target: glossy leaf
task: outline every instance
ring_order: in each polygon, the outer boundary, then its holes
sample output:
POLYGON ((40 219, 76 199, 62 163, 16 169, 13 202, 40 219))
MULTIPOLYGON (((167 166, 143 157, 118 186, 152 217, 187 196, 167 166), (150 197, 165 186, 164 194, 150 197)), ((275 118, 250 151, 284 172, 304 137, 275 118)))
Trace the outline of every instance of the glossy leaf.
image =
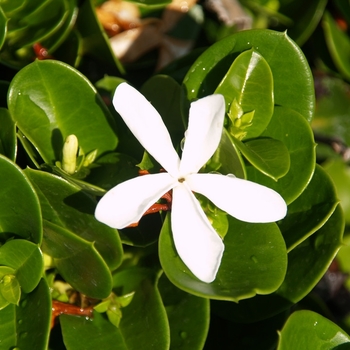
POLYGON ((288 253, 288 267, 284 282, 276 292, 265 296, 259 295, 254 298, 240 301, 239 304, 232 303, 226 306, 231 318, 237 322, 254 322, 268 318, 281 312, 291 307, 302 299, 315 287, 329 267, 342 244, 342 239, 344 227, 344 222, 342 212, 339 205, 330 218, 321 228, 295 248, 288 253))
POLYGON ((7 109, 3 108, 0 108, 0 126, 1 124, 0 133, 0 153, 4 155, 13 161, 15 160, 16 154, 17 145, 16 140, 16 128, 7 109))
POLYGON ((331 179, 321 167, 317 165, 312 178, 310 182, 302 194, 292 203, 288 207, 287 217, 278 223, 289 251, 296 247, 325 224, 334 211, 339 201, 337 197, 335 189, 331 179))
POLYGON ((338 205, 329 220, 317 231, 301 244, 292 250, 288 255, 288 269, 285 280, 277 292, 278 295, 295 303, 299 301, 310 292, 322 277, 327 270, 342 245, 342 240, 344 228, 344 217, 340 206, 338 205))
MULTIPOLYGON (((224 241, 225 250, 217 276, 214 282, 208 284, 196 279, 182 261, 175 250, 170 227, 170 215, 168 215, 162 229, 159 242, 159 255, 161 264, 169 280, 178 287, 192 294, 213 299, 237 301, 255 296, 257 294, 269 294, 276 290, 282 282, 286 273, 287 257, 285 244, 277 225, 273 223, 263 224, 252 224, 239 221, 229 216, 229 229, 224 241)), ((196 254, 196 248, 193 246, 193 254, 196 254)))
POLYGON ((232 63, 233 60, 242 52, 252 48, 260 54, 266 61, 270 67, 274 80, 274 99, 275 105, 287 107, 299 113, 309 122, 312 118, 315 100, 314 95, 313 79, 307 62, 299 47, 290 39, 286 33, 282 33, 266 30, 246 30, 230 36, 220 41, 213 45, 200 56, 189 70, 183 82, 184 94, 188 101, 193 101, 193 100, 213 93, 232 63), (298 70, 298 74, 293 73, 298 70), (293 70, 289 69, 293 66, 293 70))
POLYGON ((171 284, 163 273, 159 281, 159 289, 167 313, 170 329, 170 349, 193 350, 199 350, 203 349, 209 326, 210 314, 210 310, 209 300, 204 298, 200 298, 182 291, 171 284))
POLYGON ((117 231, 106 226, 97 221, 94 216, 95 207, 97 203, 95 199, 81 191, 79 187, 68 182, 54 175, 48 173, 27 168, 25 172, 32 182, 38 194, 42 211, 43 219, 65 229, 69 232, 68 236, 74 236, 87 244, 93 242, 94 246, 101 255, 111 269, 115 269, 120 264, 122 257, 122 248, 117 231))
POLYGON ((92 243, 84 240, 65 229, 48 221, 44 220, 44 237, 42 247, 43 252, 49 255, 53 258, 54 264, 61 276, 76 290, 92 298, 102 299, 107 297, 110 293, 112 288, 112 283, 111 274, 106 264, 92 243))
POLYGON ((276 181, 288 173, 290 166, 290 156, 287 147, 279 140, 268 138, 260 138, 253 140, 249 140, 243 143, 233 137, 232 140, 243 155, 254 167, 265 175, 276 181))
POLYGON ((63 143, 67 136, 73 134, 77 136, 80 148, 86 154, 97 149, 97 156, 109 151, 113 151, 117 145, 118 140, 114 131, 113 121, 106 107, 90 82, 80 73, 62 62, 46 60, 47 61, 36 61, 22 69, 11 82, 9 92, 8 103, 10 112, 20 130, 37 149, 46 163, 52 164, 61 160, 63 143), (87 130, 94 130, 88 133, 87 130))
POLYGON ((60 317, 63 334, 64 342, 68 350, 91 350, 96 349, 96 347, 102 347, 107 350, 116 348, 124 350, 138 350, 142 343, 142 349, 156 349, 163 350, 169 348, 169 332, 165 310, 156 285, 158 278, 151 270, 136 268, 122 271, 114 275, 113 281, 114 290, 119 292, 121 296, 133 290, 135 293, 130 304, 122 309, 122 317, 119 327, 115 327, 103 314, 94 313, 94 317, 90 320, 80 317, 73 317, 64 315, 60 317), (149 323, 144 321, 149 319, 149 323))
POLYGON ((18 166, 6 158, 0 155, 0 195, 1 199, 0 204, 0 240, 4 241, 10 238, 19 237, 29 240, 40 245, 42 238, 42 229, 40 205, 38 198, 34 189, 24 173, 18 166))
POLYGON ((294 111, 280 107, 275 107, 274 114, 269 125, 261 136, 268 137, 281 141, 287 148, 290 155, 290 167, 288 173, 277 181, 277 182, 266 176, 251 166, 247 167, 248 179, 266 186, 275 190, 282 195, 287 204, 293 202, 303 191, 311 179, 315 165, 315 145, 311 128, 305 119, 299 114, 294 111))
POLYGON ((12 268, 5 266, 0 266, 0 292, 2 301, 6 301, 1 303, 1 309, 9 304, 13 304, 18 305, 21 293, 21 289, 15 274, 16 271, 12 268))
POLYGON ((319 349, 350 349, 350 336, 336 324, 322 316, 314 312, 308 310, 296 311, 290 316, 279 335, 280 339, 277 349, 280 350, 319 349))
POLYGON ((19 306, 11 305, 0 311, 0 322, 1 348, 6 349, 15 349, 30 350, 34 349, 43 350, 47 350, 51 317, 51 301, 50 292, 46 282, 43 278, 37 287, 30 293, 22 296, 19 306))
POLYGON ((342 75, 348 80, 350 80, 350 65, 349 61, 350 53, 350 41, 348 36, 338 27, 336 22, 328 12, 326 12, 323 21, 322 25, 323 25, 326 42, 334 63, 337 68, 342 75))
POLYGON ((0 265, 8 266, 14 269, 16 277, 24 293, 29 293, 38 285, 43 273, 43 258, 39 247, 34 243, 24 240, 17 239, 15 240, 10 240, 0 247, 0 265))
POLYGON ((226 105, 226 111, 229 113, 231 121, 236 123, 242 120, 241 114, 232 113, 233 102, 235 101, 243 113, 254 112, 253 120, 247 126, 241 125, 236 128, 243 133, 243 138, 254 138, 259 136, 269 123, 272 116, 274 103, 273 88, 273 77, 269 66, 264 57, 255 50, 251 49, 242 53, 236 58, 226 74, 216 89, 215 93, 221 94, 225 97, 226 105))
POLYGON ((207 163, 204 168, 206 172, 215 171, 219 172, 223 174, 232 174, 239 178, 246 179, 246 171, 244 163, 240 153, 232 139, 225 128, 223 131, 219 145, 217 149, 211 159, 207 163))
POLYGON ((128 306, 122 309, 123 314, 119 329, 123 336, 124 341, 128 349, 133 349, 138 350, 141 343, 143 349, 168 349, 170 341, 169 336, 169 327, 166 313, 157 285, 159 277, 151 270, 140 268, 130 268, 117 273, 113 277, 113 289, 123 295, 134 291, 135 293, 131 302, 128 306), (147 319, 152 320, 151 322, 143 322, 147 319), (136 331, 137 337, 134 336, 136 331))
POLYGON ((121 334, 118 330, 105 316, 94 311, 94 315, 92 319, 87 319, 84 317, 80 317, 65 315, 61 315, 59 319, 62 329, 63 341, 67 350, 93 350, 98 348, 102 348, 106 350, 115 350, 117 348, 121 350, 129 350, 124 342, 121 334))

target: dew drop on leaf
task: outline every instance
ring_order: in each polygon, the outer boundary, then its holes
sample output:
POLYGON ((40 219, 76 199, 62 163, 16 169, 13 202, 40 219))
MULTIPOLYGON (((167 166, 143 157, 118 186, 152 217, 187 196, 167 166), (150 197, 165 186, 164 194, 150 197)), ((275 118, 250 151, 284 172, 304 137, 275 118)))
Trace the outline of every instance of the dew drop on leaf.
POLYGON ((28 336, 28 332, 24 332, 20 333, 20 338, 24 339, 28 336))
POLYGON ((187 337, 187 332, 183 331, 181 333, 180 331, 180 336, 182 339, 186 339, 187 337))

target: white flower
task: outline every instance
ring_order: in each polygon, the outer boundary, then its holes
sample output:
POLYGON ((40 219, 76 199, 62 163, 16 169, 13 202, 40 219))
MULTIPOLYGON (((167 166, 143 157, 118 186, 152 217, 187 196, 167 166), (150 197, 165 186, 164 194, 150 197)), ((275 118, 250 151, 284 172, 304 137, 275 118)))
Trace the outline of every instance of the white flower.
POLYGON ((222 133, 225 110, 225 102, 223 96, 218 94, 205 97, 191 104, 189 115, 189 121, 181 161, 173 146, 170 136, 160 116, 153 106, 136 90, 127 84, 123 83, 117 87, 113 100, 114 106, 132 132, 142 145, 159 163, 167 171, 163 173, 147 175, 131 179, 118 185, 107 192, 97 205, 95 215, 98 220, 114 228, 121 229, 139 221, 147 209, 157 202, 162 195, 172 189, 171 228, 176 249, 181 259, 198 279, 208 283, 214 280, 219 268, 224 249, 224 243, 209 222, 193 192, 199 193, 207 197, 218 207, 240 220, 248 222, 260 223, 273 222, 283 218, 286 213, 286 204, 278 193, 264 186, 246 180, 218 174, 202 174, 197 172, 210 158, 218 147, 222 133))

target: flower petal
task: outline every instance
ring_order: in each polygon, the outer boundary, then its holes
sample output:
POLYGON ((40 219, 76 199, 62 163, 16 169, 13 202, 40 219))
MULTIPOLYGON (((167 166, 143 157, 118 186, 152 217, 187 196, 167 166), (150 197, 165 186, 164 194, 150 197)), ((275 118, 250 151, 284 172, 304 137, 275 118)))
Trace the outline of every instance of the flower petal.
POLYGON ((225 113, 225 101, 222 95, 216 94, 218 95, 211 95, 191 103, 189 115, 189 122, 184 145, 180 166, 180 175, 184 176, 190 173, 197 173, 202 166, 208 161, 218 147, 221 138, 225 113))
POLYGON ((116 186, 106 193, 99 202, 95 211, 95 216, 97 220, 113 228, 121 229, 139 221, 146 210, 161 198, 160 197, 172 188, 176 180, 167 173, 159 173, 161 174, 144 175, 124 182, 116 186))
POLYGON ((135 89, 126 83, 121 83, 116 90, 113 99, 113 104, 116 110, 121 116, 128 127, 141 144, 158 162, 165 170, 177 178, 180 159, 174 148, 168 131, 164 124, 160 115, 147 99, 135 89))
POLYGON ((250 181, 233 177, 216 174, 192 174, 187 179, 188 184, 192 191, 197 192, 202 194, 212 201, 215 205, 229 214, 242 221, 254 223, 261 223, 274 222, 280 220, 286 215, 287 209, 286 203, 280 195, 272 189, 250 181))
POLYGON ((224 245, 221 239, 211 225, 204 213, 197 200, 185 184, 180 184, 173 188, 173 197, 171 219, 171 224, 174 241, 176 249, 181 259, 197 278, 207 283, 212 282, 215 278, 220 265, 221 260, 224 249, 224 245))

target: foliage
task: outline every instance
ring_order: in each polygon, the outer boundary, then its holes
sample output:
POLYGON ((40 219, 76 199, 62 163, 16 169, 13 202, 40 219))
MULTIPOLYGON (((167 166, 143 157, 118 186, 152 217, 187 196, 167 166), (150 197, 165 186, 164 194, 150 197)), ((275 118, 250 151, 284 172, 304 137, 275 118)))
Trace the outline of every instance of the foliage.
MULTIPOLYGON (((0 2, 0 63, 3 74, 0 88, 0 349, 129 349, 225 349, 235 344, 238 349, 279 349, 348 348, 350 326, 349 315, 335 311, 321 288, 332 272, 341 281, 331 289, 333 297, 340 289, 350 297, 350 284, 343 275, 350 271, 348 246, 350 217, 349 124, 350 39, 348 30, 350 5, 342 1, 241 0, 239 8, 253 29, 240 31, 239 16, 224 1, 210 11, 203 1, 182 14, 167 1, 157 0, 130 1, 139 10, 140 18, 129 20, 138 30, 153 31, 144 41, 160 38, 147 52, 136 52, 132 62, 117 57, 113 39, 98 11, 107 2, 88 0, 12 0, 0 2), (246 223, 231 217, 203 198, 198 198, 206 215, 224 240, 225 252, 215 281, 209 284, 196 279, 177 255, 170 226, 170 213, 161 212, 143 217, 137 226, 116 230, 96 221, 94 212, 99 199, 115 185, 137 176, 139 168, 157 174, 160 165, 146 153, 113 108, 111 100, 115 88, 124 80, 137 87, 159 112, 170 133, 175 149, 180 150, 187 124, 190 102, 214 93, 223 94, 226 105, 225 126, 218 149, 200 172, 229 174, 261 184, 277 191, 288 205, 287 217, 275 223, 246 223), (190 48, 185 56, 165 61, 165 48, 190 48), (159 29, 154 23, 169 24, 169 29, 159 29), (61 303, 60 309, 52 309, 53 301, 61 303)), ((137 198, 138 193, 130 193, 130 198, 137 198)))

